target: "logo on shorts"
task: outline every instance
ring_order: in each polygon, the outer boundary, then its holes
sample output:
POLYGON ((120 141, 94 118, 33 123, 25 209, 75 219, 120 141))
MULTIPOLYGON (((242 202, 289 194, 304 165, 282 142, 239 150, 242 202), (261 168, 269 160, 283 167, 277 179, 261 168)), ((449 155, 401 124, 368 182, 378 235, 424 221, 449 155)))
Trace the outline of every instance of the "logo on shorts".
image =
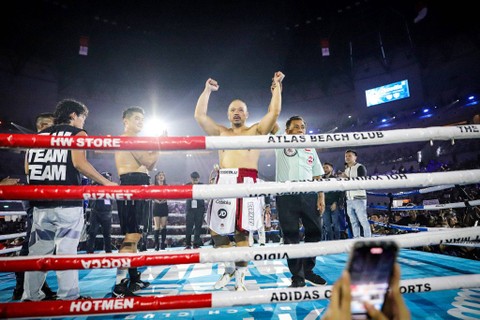
POLYGON ((293 148, 285 148, 284 150, 284 154, 289 157, 292 157, 296 155, 297 154, 297 150, 293 148))
POLYGON ((225 219, 227 216, 227 211, 225 209, 222 209, 218 210, 217 214, 220 219, 225 219))

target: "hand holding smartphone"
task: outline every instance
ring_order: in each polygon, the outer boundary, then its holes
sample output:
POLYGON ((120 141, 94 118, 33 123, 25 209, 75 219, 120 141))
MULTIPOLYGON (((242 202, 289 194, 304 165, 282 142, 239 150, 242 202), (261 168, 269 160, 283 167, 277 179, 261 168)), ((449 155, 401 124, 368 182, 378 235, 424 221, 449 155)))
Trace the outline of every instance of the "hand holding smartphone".
POLYGON ((357 241, 352 248, 347 266, 350 276, 351 300, 351 309, 352 319, 368 319, 367 311, 364 306, 365 301, 371 304, 378 310, 382 310, 386 295, 388 292, 393 271, 393 267, 396 261, 398 251, 398 247, 395 242, 388 240, 367 240, 363 241, 357 241))

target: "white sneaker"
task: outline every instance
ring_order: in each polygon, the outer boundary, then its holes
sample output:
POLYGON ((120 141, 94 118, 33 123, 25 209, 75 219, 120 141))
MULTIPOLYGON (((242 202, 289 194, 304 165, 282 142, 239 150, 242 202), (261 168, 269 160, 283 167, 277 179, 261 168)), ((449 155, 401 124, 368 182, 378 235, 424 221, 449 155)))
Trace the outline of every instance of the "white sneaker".
POLYGON ((235 275, 235 272, 229 273, 227 272, 226 271, 214 285, 214 289, 220 289, 225 287, 235 275))
POLYGON ((235 291, 247 291, 247 289, 245 283, 245 278, 246 268, 240 268, 242 269, 237 269, 235 272, 235 291))

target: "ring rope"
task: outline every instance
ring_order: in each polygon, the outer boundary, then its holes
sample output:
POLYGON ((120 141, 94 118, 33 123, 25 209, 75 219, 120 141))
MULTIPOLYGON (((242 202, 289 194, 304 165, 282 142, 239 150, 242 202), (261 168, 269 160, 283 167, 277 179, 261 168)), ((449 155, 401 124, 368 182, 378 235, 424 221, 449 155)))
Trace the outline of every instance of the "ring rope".
POLYGON ((471 207, 480 205, 480 200, 468 200, 470 201, 451 203, 441 204, 413 206, 391 207, 386 206, 374 205, 370 205, 369 208, 378 210, 399 211, 422 210, 431 210, 429 211, 437 210, 441 210, 451 208, 460 208, 471 207))
POLYGON ((439 191, 447 189, 450 189, 455 187, 455 185, 442 185, 440 186, 436 186, 420 189, 414 190, 395 193, 379 193, 367 191, 367 195, 377 196, 392 197, 396 198, 401 197, 413 195, 422 194, 439 191))
POLYGON ((24 211, 0 211, 0 216, 4 216, 19 215, 24 215, 28 214, 24 211))
MULTIPOLYGON (((323 287, 287 288, 267 289, 243 292, 233 292, 225 291, 206 293, 173 295, 160 297, 156 296, 148 296, 124 298, 110 298, 64 301, 60 300, 52 301, 24 302, 21 309, 16 302, 0 303, 0 318, 23 318, 54 317, 76 315, 120 314, 127 313, 152 311, 185 309, 187 305, 189 309, 208 308, 214 308, 275 303, 288 303, 330 299, 332 285, 323 287)), ((477 274, 462 275, 400 280, 400 290, 402 294, 410 293, 412 287, 414 292, 421 292, 427 288, 429 292, 464 288, 475 288, 480 287, 480 278, 477 274)))
POLYGON ((22 248, 21 246, 14 246, 16 247, 7 248, 0 250, 0 255, 1 255, 14 252, 20 251, 22 248))
POLYGON ((24 200, 43 199, 57 200, 78 199, 110 199, 115 200, 164 199, 205 199, 251 197, 292 194, 325 191, 339 191, 363 189, 384 189, 421 187, 453 183, 463 185, 474 184, 480 182, 480 169, 441 172, 383 175, 349 178, 324 179, 319 181, 295 182, 270 182, 216 185, 206 184, 163 186, 94 186, 90 185, 74 186, 52 186, 40 185, 0 186, 0 199, 24 200))
POLYGON ((4 235, 0 235, 0 241, 4 240, 13 239, 20 237, 24 237, 26 236, 26 232, 21 232, 23 233, 17 233, 4 235))
MULTIPOLYGON (((207 248, 200 250, 185 250, 181 252, 133 253, 105 254, 73 255, 48 255, 40 257, 36 256, 0 257, 0 272, 17 271, 45 271, 54 270, 112 268, 123 268, 162 265, 201 263, 214 263, 232 261, 258 261, 299 258, 349 252, 353 243, 358 239, 348 239, 346 240, 336 240, 325 242, 316 242, 274 247, 233 247, 226 250, 221 250, 213 248, 207 248)), ((469 227, 465 228, 452 228, 441 231, 382 236, 376 237, 377 239, 386 238, 393 241, 397 241, 399 247, 406 248, 469 241, 480 241, 480 227, 469 227)))
POLYGON ((398 129, 393 130, 335 133, 296 136, 288 135, 276 136, 268 135, 246 136, 204 136, 182 137, 137 137, 115 136, 62 137, 32 134, 0 134, 0 147, 9 148, 39 148, 72 149, 121 150, 204 150, 239 149, 267 149, 290 148, 325 148, 382 145, 388 144, 440 140, 451 140, 453 145, 455 139, 471 139, 480 138, 480 125, 465 125, 442 127, 437 126, 424 128, 398 129))

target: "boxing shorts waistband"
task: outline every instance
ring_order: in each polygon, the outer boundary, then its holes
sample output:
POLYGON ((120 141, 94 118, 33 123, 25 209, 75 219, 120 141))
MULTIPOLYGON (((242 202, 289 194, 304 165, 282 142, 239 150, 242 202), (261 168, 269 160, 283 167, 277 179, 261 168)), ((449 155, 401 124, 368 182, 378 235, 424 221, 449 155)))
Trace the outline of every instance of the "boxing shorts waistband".
POLYGON ((240 173, 241 174, 245 176, 249 176, 252 175, 256 176, 258 175, 258 171, 257 169, 247 168, 223 168, 225 169, 220 169, 219 172, 220 175, 230 175, 228 174, 236 175, 240 173))
POLYGON ((150 176, 148 174, 140 172, 130 172, 132 173, 127 173, 120 175, 120 181, 122 185, 132 184, 135 185, 140 185, 149 184, 150 180, 150 176))

